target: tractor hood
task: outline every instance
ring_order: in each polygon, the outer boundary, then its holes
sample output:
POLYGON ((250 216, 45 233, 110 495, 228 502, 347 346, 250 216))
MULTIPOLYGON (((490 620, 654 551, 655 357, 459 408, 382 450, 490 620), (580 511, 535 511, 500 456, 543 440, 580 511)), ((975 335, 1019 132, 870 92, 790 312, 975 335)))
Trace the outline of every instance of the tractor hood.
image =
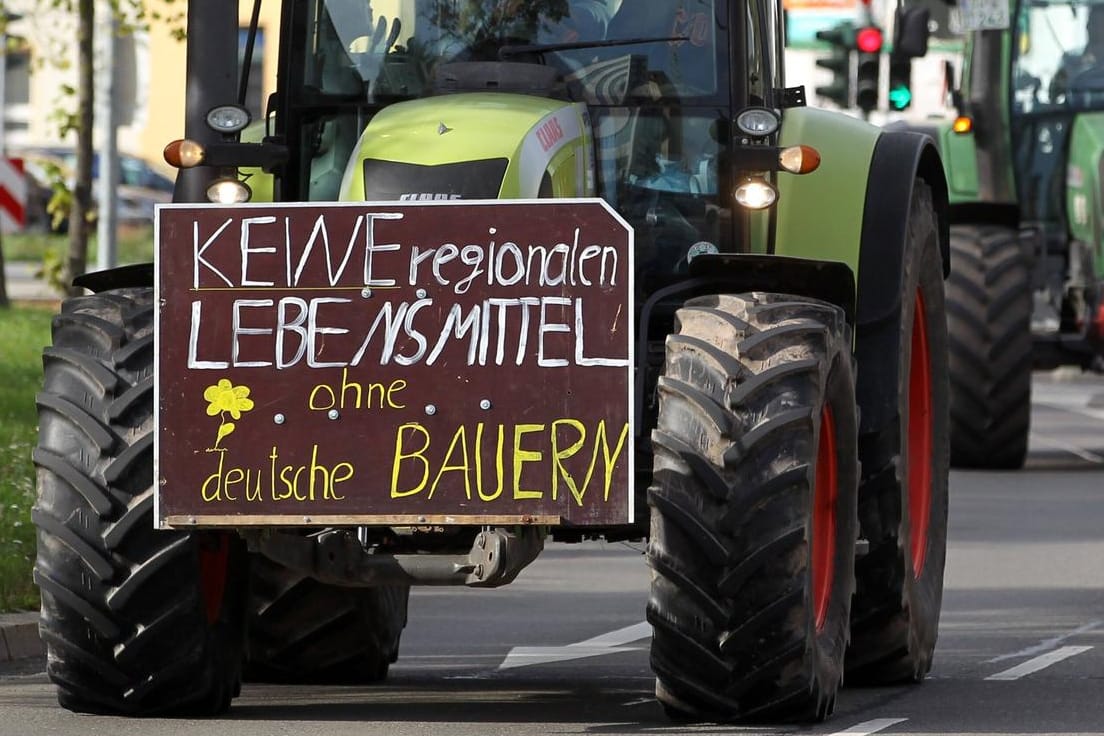
POLYGON ((586 105, 525 95, 500 93, 463 93, 438 96, 394 104, 382 109, 365 128, 342 179, 341 200, 409 200, 532 198, 540 196, 593 196, 593 167, 587 154, 591 137, 586 105))

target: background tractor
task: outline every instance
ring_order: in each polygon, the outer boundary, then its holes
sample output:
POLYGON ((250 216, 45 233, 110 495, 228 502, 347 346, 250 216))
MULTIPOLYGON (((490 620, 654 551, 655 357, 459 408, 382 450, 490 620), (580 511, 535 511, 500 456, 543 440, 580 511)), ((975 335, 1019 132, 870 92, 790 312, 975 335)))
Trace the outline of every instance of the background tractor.
POLYGON ((952 268, 947 290, 952 396, 952 464, 963 467, 1018 468, 1025 461, 1030 423, 1031 371, 1066 366, 1100 370, 1104 353, 1104 245, 1101 191, 1104 130, 1104 73, 1096 43, 1104 31, 1104 11, 1089 2, 987 2, 963 17, 967 27, 960 89, 953 94, 959 117, 936 126, 919 125, 940 142, 950 192, 952 268))
POLYGON ((496 586, 511 582, 547 541, 645 540, 653 578, 647 608, 658 699, 670 714, 696 719, 818 719, 830 714, 841 682, 919 682, 930 669, 941 604, 947 516, 948 395, 943 281, 948 265, 947 194, 942 165, 931 139, 804 106, 803 90, 783 84, 781 3, 764 0, 379 0, 283 0, 278 85, 257 128, 238 105, 248 80, 238 78, 238 8, 224 0, 189 1, 187 137, 165 151, 181 171, 175 203, 158 209, 157 263, 86 275, 78 281, 92 293, 65 301, 46 352, 39 420, 36 580, 42 591, 41 630, 60 703, 71 710, 128 714, 214 714, 227 708, 243 678, 378 682, 396 657, 412 585, 496 586))

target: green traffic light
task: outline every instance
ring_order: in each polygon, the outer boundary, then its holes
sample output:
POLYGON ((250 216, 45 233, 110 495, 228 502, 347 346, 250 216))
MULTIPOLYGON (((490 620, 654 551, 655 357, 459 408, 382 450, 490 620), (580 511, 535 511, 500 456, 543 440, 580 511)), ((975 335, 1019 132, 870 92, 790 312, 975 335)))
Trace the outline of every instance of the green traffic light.
POLYGON ((900 111, 909 107, 912 97, 911 90, 906 86, 893 86, 888 93, 888 100, 892 109, 900 111))

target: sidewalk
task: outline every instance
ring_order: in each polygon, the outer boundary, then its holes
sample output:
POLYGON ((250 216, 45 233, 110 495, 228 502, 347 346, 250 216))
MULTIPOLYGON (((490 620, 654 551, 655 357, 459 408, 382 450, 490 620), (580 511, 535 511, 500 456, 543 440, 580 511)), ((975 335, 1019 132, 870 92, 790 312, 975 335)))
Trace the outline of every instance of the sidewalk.
POLYGON ((35 272, 40 268, 40 264, 28 262, 6 262, 4 268, 8 298, 12 301, 56 301, 62 297, 42 280, 35 276, 35 272))
POLYGON ((45 647, 39 638, 38 627, 38 612, 30 612, 0 614, 0 662, 5 662, 36 657, 41 657, 45 655, 45 647))

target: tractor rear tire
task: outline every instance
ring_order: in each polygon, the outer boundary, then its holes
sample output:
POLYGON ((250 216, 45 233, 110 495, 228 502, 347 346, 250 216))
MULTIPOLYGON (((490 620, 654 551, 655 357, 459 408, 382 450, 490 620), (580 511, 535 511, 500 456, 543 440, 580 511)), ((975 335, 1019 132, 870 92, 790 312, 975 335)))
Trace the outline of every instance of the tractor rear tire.
POLYGON ((246 680, 270 682, 369 684, 385 680, 391 663, 397 659, 401 634, 407 621, 409 586, 393 585, 365 588, 342 587, 324 584, 288 569, 259 555, 251 558, 251 591, 249 607, 249 660, 246 672, 246 680))
POLYGON ((1016 231, 1000 226, 956 226, 951 229, 951 271, 947 292, 951 389, 951 464, 958 468, 1019 469, 1026 459, 1030 422, 1032 355, 1031 317, 1033 306, 1030 267, 1016 231))
POLYGON ((648 495, 652 519, 647 555, 653 574, 647 616, 654 629, 650 661, 657 678, 656 697, 671 716, 681 719, 721 721, 763 719, 799 721, 824 719, 831 713, 842 677, 852 593, 857 516, 857 429, 850 333, 842 310, 830 304, 801 297, 755 294, 698 297, 689 301, 677 312, 675 333, 667 338, 665 368, 658 384, 659 413, 653 436, 654 472, 648 495))
MULTIPOLYGON (((948 496, 948 428, 947 327, 937 223, 929 187, 917 180, 910 208, 900 313, 895 328, 900 367, 897 377, 895 412, 887 426, 863 428, 860 445, 863 478, 859 493, 860 534, 868 543, 868 553, 858 559, 856 567, 857 589, 852 609, 851 640, 846 664, 848 683, 877 684, 922 680, 930 670, 941 608, 946 547, 948 496)), ((860 375, 867 368, 860 362, 860 375)))
POLYGON ((47 674, 57 687, 59 704, 74 711, 127 715, 214 715, 226 710, 240 687, 241 655, 244 633, 245 551, 237 536, 223 533, 167 531, 154 529, 154 410, 153 289, 122 289, 68 299, 53 322, 53 345, 44 351, 44 388, 38 397, 39 441, 33 455, 37 470, 38 496, 31 515, 37 528, 37 558, 33 575, 41 593, 40 634, 47 647, 47 674))

